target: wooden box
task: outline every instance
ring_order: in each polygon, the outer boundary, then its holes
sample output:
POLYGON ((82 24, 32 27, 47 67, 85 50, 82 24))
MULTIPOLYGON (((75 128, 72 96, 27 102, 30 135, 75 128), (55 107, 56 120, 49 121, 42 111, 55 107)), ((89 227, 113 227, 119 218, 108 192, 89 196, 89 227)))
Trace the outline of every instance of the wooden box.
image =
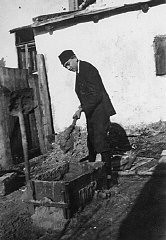
POLYGON ((104 163, 100 162, 91 167, 83 165, 83 173, 75 178, 68 181, 50 181, 32 180, 31 185, 33 185, 33 199, 23 200, 31 205, 31 209, 33 209, 33 215, 32 217, 36 224, 47 229, 50 228, 54 230, 61 229, 64 223, 69 219, 80 209, 84 207, 87 203, 91 201, 97 188, 100 179, 104 178, 104 163))

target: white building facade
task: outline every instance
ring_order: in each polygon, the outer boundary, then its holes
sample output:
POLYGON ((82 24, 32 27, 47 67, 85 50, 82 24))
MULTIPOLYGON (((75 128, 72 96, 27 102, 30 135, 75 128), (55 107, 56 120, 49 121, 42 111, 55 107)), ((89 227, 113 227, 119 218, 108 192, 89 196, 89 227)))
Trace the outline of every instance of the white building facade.
MULTIPOLYGON (((91 62, 99 71, 102 77, 103 82, 116 110, 117 114, 110 119, 126 126, 155 122, 161 120, 166 120, 166 109, 165 105, 166 97, 166 75, 156 76, 154 40, 156 36, 166 35, 166 5, 161 5, 149 9, 146 14, 141 11, 129 12, 102 19, 96 23, 92 22, 86 22, 67 27, 54 31, 53 34, 40 34, 35 36, 36 45, 38 53, 44 54, 46 61, 47 72, 53 112, 54 126, 56 131, 62 130, 70 124, 72 120, 72 116, 77 109, 79 102, 74 91, 75 85, 75 74, 68 71, 62 67, 57 56, 65 49, 72 49, 80 59, 91 62)), ((83 115, 77 124, 85 127, 85 118, 83 115)))

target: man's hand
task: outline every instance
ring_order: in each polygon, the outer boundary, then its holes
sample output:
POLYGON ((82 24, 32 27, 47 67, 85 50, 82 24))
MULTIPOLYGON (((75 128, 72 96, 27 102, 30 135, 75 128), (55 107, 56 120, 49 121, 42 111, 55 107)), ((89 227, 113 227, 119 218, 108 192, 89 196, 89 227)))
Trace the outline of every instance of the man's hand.
POLYGON ((82 108, 79 108, 79 110, 77 110, 73 116, 73 120, 75 117, 76 119, 80 119, 82 110, 82 108))

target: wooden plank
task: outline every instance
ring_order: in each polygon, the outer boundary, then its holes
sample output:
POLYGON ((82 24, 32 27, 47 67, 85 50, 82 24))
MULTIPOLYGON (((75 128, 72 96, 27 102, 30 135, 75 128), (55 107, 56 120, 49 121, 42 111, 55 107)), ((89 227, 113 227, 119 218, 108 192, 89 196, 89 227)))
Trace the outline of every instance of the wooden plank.
POLYGON ((152 174, 152 172, 144 171, 136 171, 132 170, 134 171, 128 170, 124 171, 112 171, 119 174, 117 175, 120 176, 126 177, 141 176, 151 176, 152 174))
POLYGON ((32 56, 33 62, 34 66, 33 64, 33 69, 31 70, 36 71, 37 71, 37 67, 36 56, 36 51, 32 51, 32 56))
POLYGON ((3 87, 1 85, 0 90, 0 166, 5 169, 9 168, 12 164, 13 163, 12 160, 10 144, 9 131, 9 117, 8 100, 9 100, 8 93, 4 91, 3 87))
POLYGON ((21 89, 25 87, 27 87, 26 80, 27 76, 26 75, 27 71, 26 70, 20 71, 17 69, 15 69, 14 76, 14 88, 13 90, 15 91, 21 89))
POLYGON ((29 67, 29 57, 28 46, 29 45, 25 44, 25 60, 26 64, 25 68, 28 69, 29 67))
POLYGON ((10 90, 12 91, 13 89, 13 78, 14 72, 13 74, 13 70, 12 68, 9 72, 9 68, 6 68, 2 67, 1 69, 0 67, 0 81, 1 85, 6 87, 10 90), (12 73, 11 75, 10 77, 10 73, 12 73))
POLYGON ((45 197, 46 197, 52 200, 50 201, 59 202, 64 202, 64 197, 63 192, 65 192, 65 183, 61 181, 53 181, 47 182, 49 181, 32 180, 33 184, 34 184, 35 192, 35 196, 36 200, 41 200, 45 197))
POLYGON ((12 84, 14 85, 13 90, 14 91, 21 89, 27 88, 28 86, 28 80, 27 82, 28 75, 28 71, 25 69, 14 69, 13 83, 12 84))
POLYGON ((16 69, 19 70, 20 76, 20 85, 18 89, 15 90, 17 90, 25 88, 28 88, 29 84, 28 86, 28 71, 25 69, 16 69))
POLYGON ((42 120, 42 114, 41 103, 39 90, 38 77, 37 75, 30 75, 28 79, 29 85, 33 90, 34 92, 34 105, 37 107, 34 110, 36 122, 36 125, 38 134, 40 149, 41 153, 44 154, 46 153, 46 149, 44 137, 44 128, 42 120))
POLYGON ((39 89, 41 103, 42 115, 42 123, 44 127, 44 138, 46 149, 49 150, 50 145, 48 141, 47 136, 52 135, 53 133, 53 126, 52 117, 51 104, 49 91, 48 86, 47 76, 46 71, 44 57, 42 54, 37 54, 37 67, 38 71, 39 89))
POLYGON ((128 170, 124 171, 113 171, 114 173, 118 173, 118 176, 128 176, 126 177, 131 176, 132 176, 136 175, 136 171, 133 171, 128 170))
POLYGON ((26 65, 25 52, 20 50, 19 52, 19 56, 20 60, 19 58, 20 64, 20 68, 25 69, 26 69, 26 65))
POLYGON ((148 171, 154 171, 157 166, 158 165, 154 165, 154 166, 148 169, 148 171))
POLYGON ((155 159, 153 158, 147 158, 147 160, 142 162, 139 162, 134 166, 130 169, 131 171, 136 169, 137 168, 142 166, 152 161, 153 160, 155 159))
POLYGON ((32 147, 33 149, 35 148, 39 148, 39 142, 38 133, 36 125, 35 113, 33 112, 28 115, 29 119, 30 128, 31 136, 32 147))
POLYGON ((125 177, 134 176, 141 176, 143 177, 150 176, 154 175, 159 177, 166 176, 166 170, 161 170, 155 171, 155 170, 154 166, 153 168, 151 168, 145 171, 140 170, 140 171, 133 170, 131 171, 132 170, 124 171, 112 171, 118 174, 120 176, 127 176, 125 177))
POLYGON ((11 69, 7 68, 9 69, 6 69, 6 78, 4 83, 4 87, 5 86, 11 90, 12 91, 14 91, 15 87, 15 72, 13 68, 11 69))
POLYGON ((24 200, 24 202, 32 204, 36 206, 39 206, 52 207, 67 208, 69 207, 69 204, 68 203, 60 202, 46 202, 42 201, 28 200, 24 200))
MULTIPOLYGON (((1 152, 4 156, 3 158, 5 162, 7 161, 7 163, 3 163, 2 164, 5 168, 9 166, 8 165, 12 164, 11 147, 11 141, 10 141, 12 138, 11 134, 16 134, 19 138, 15 137, 14 139, 18 140, 19 139, 20 132, 21 131, 16 129, 16 132, 12 133, 16 123, 15 118, 14 118, 9 115, 8 108, 9 107, 8 100, 3 99, 0 107, 4 109, 0 112, 2 113, 0 124, 1 124, 1 143, 4 141, 2 136, 6 136, 6 139, 7 143, 3 144, 1 144, 1 147, 6 149, 1 151, 1 152), (7 151, 7 155, 6 155, 5 155, 5 151, 7 151), (10 159, 6 160, 7 156, 10 159)), ((0 84, 4 87, 8 88, 11 91, 22 89, 26 87, 28 87, 27 77, 28 71, 24 69, 20 69, 12 68, 1 67, 0 70, 0 84)), ((13 150, 15 154, 16 152, 15 150, 20 149, 15 145, 18 145, 22 143, 19 141, 14 143, 14 147, 13 150)))
POLYGON ((166 177, 166 170, 164 169, 160 170, 162 169, 158 170, 155 170, 155 169, 152 171, 153 170, 149 171, 151 170, 143 171, 139 171, 136 173, 140 176, 152 176, 152 175, 160 177, 166 177))
POLYGON ((11 91, 13 91, 25 88, 29 87, 28 86, 28 80, 27 82, 28 71, 25 69, 8 68, 0 67, 0 84, 5 87, 6 87, 11 91))

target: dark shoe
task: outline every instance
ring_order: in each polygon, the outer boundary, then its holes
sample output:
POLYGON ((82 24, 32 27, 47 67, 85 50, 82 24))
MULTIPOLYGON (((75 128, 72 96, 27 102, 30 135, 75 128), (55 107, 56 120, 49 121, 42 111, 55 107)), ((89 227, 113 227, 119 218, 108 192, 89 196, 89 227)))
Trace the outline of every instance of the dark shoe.
POLYGON ((112 155, 110 151, 106 151, 108 152, 102 152, 101 154, 102 160, 108 167, 110 165, 111 166, 112 155))
POLYGON ((111 176, 112 175, 107 175, 107 189, 109 189, 113 187, 114 186, 118 185, 118 179, 111 176))
POLYGON ((100 190, 107 189, 107 180, 105 175, 105 177, 103 176, 102 178, 98 178, 97 183, 97 190, 100 190))

